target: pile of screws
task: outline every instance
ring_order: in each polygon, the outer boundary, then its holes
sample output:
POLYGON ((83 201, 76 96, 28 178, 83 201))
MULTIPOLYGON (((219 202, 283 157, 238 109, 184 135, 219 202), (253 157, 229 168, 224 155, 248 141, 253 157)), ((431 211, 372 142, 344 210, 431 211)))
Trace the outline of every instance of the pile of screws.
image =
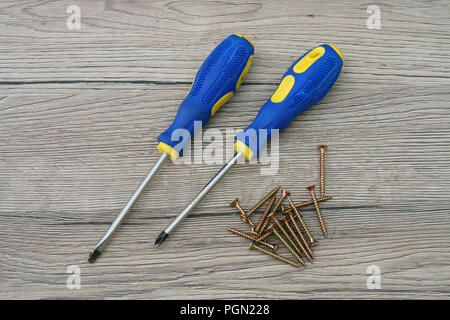
POLYGON ((307 266, 302 257, 303 255, 309 262, 313 262, 314 254, 311 248, 319 242, 314 239, 307 226, 299 209, 306 206, 314 205, 322 233, 326 239, 328 234, 324 220, 318 203, 331 199, 331 196, 325 196, 324 162, 325 160, 324 155, 327 145, 319 145, 318 148, 320 152, 320 198, 317 198, 315 191, 315 185, 307 187, 311 195, 311 200, 298 203, 294 203, 290 196, 289 192, 283 189, 280 197, 277 201, 277 194, 281 187, 277 186, 266 195, 254 206, 246 212, 242 209, 237 198, 230 205, 237 208, 240 214, 240 219, 245 223, 251 227, 251 232, 246 233, 233 228, 226 228, 231 232, 251 241, 250 249, 254 249, 281 261, 296 267, 307 266), (283 245, 288 249, 299 263, 295 262, 276 253, 278 245, 266 241, 272 234, 280 240, 283 245), (267 201, 268 203, 257 224, 253 222, 251 217, 259 208, 263 206, 267 201), (285 207, 282 204, 284 200, 288 200, 289 206, 285 207), (281 211, 283 218, 277 218, 276 213, 281 211), (262 246, 269 248, 270 250, 260 247, 262 246))

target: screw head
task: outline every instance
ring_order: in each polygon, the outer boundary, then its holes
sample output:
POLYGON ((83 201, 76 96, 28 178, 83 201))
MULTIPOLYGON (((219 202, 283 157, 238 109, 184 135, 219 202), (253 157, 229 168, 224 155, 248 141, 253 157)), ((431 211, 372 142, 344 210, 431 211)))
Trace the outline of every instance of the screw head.
POLYGON ((314 239, 311 239, 310 242, 311 246, 313 246, 319 243, 318 242, 318 241, 314 239))
POLYGON ((254 237, 259 237, 260 235, 254 231, 254 229, 252 229, 252 232, 251 230, 250 235, 252 235, 254 237))
POLYGON ((273 252, 276 252, 278 248, 278 244, 275 244, 273 248, 273 252))
POLYGON ((325 151, 327 149, 327 145, 318 145, 317 148, 321 151, 325 151))
POLYGON ((290 196, 290 192, 284 189, 283 189, 282 193, 284 197, 290 196))
POLYGON ((233 200, 230 204, 230 206, 234 207, 239 204, 239 198, 237 198, 233 200))
POLYGON ((315 185, 310 185, 312 186, 308 186, 307 188, 309 191, 313 191, 315 189, 315 185))

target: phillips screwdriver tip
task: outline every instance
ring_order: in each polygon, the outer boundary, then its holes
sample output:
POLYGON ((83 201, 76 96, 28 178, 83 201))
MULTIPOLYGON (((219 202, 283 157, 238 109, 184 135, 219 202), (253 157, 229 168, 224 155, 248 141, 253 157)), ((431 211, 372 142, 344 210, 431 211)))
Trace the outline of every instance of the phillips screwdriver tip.
POLYGON ((158 246, 170 235, 163 231, 162 231, 156 239, 154 243, 154 246, 158 246))
POLYGON ((99 250, 95 249, 90 253, 90 254, 88 258, 88 262, 92 263, 95 262, 95 261, 101 253, 99 250))

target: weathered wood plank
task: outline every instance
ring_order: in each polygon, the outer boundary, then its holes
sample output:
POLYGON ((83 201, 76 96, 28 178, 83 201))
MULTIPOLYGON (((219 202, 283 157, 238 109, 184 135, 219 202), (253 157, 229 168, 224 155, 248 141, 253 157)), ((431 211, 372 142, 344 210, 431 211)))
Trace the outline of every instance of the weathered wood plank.
POLYGON ((450 114, 446 108, 450 99, 448 9, 446 1, 397 1, 393 4, 382 4, 382 30, 368 30, 365 24, 367 3, 324 1, 319 3, 258 1, 247 4, 229 2, 107 1, 103 2, 81 1, 83 28, 79 31, 65 30, 67 1, 3 1, 0 5, 0 69, 0 259, 0 298, 450 298, 449 214, 450 168, 450 114), (88 253, 160 154, 156 150, 156 136, 170 123, 199 65, 218 40, 235 31, 248 34, 255 41, 257 57, 249 75, 237 94, 207 126, 221 130, 243 128, 252 120, 291 61, 308 48, 322 42, 333 41, 343 49, 346 59, 344 70, 335 87, 322 103, 305 114, 280 135, 280 162, 277 176, 261 176, 259 165, 239 165, 210 193, 163 247, 153 248, 153 239, 222 165, 218 164, 165 165, 96 264, 85 263, 88 253), (323 240, 312 207, 304 210, 305 218, 320 242, 316 263, 300 271, 248 250, 248 243, 225 230, 226 225, 246 230, 228 203, 238 195, 247 208, 278 183, 289 190, 297 201, 308 199, 307 185, 318 182, 318 155, 316 144, 327 143, 327 192, 335 198, 321 205, 331 237, 323 240), (366 268, 378 264, 382 273, 382 289, 368 291, 366 268), (80 265, 82 290, 66 289, 67 266, 80 265))
POLYGON ((81 30, 70 30, 66 29, 67 8, 74 1, 3 1, 0 5, 0 35, 2 82, 89 81, 135 81, 191 82, 194 74, 206 56, 218 42, 231 33, 238 32, 246 34, 253 39, 256 47, 255 60, 247 81, 261 83, 275 83, 293 60, 306 50, 324 42, 333 42, 341 48, 347 60, 347 72, 359 74, 362 82, 368 73, 380 81, 424 80, 433 82, 436 78, 447 77, 441 70, 450 67, 448 47, 449 39, 449 11, 447 1, 397 1, 393 4, 379 4, 382 11, 382 30, 368 30, 366 24, 368 3, 364 1, 322 1, 318 4, 298 1, 257 1, 245 4, 228 1, 213 2, 195 1, 172 2, 166 1, 95 1, 79 0, 76 4, 81 8, 81 30))
MULTIPOLYGON (((347 90, 340 84, 321 104, 307 113, 281 135, 281 159, 279 175, 263 177, 256 166, 238 166, 207 196, 194 213, 162 248, 154 249, 151 242, 158 233, 220 166, 214 165, 165 165, 99 261, 93 266, 83 262, 88 252, 117 213, 157 157, 155 137, 169 122, 187 87, 176 85, 33 85, 11 86, 7 88, 8 96, 0 101, 1 129, 1 225, 1 254, 4 297, 124 297, 171 298, 175 291, 178 297, 204 298, 287 297, 348 297, 443 297, 448 296, 448 228, 447 201, 442 195, 449 191, 448 146, 447 114, 424 111, 427 104, 437 107, 449 97, 435 88, 413 93, 394 110, 390 101, 396 93, 387 87, 377 86, 372 91, 372 96, 388 95, 367 113, 367 95, 348 83, 347 90), (248 254, 245 241, 227 233, 225 226, 243 227, 228 202, 238 195, 248 207, 273 185, 282 184, 299 200, 309 198, 305 186, 318 181, 316 144, 327 142, 327 191, 336 197, 322 206, 332 239, 322 241, 317 251, 317 262, 307 270, 296 272, 256 253, 248 254), (365 288, 365 269, 372 264, 378 264, 384 272, 382 292, 377 294, 365 288), (72 264, 80 265, 82 272, 82 291, 67 290, 65 269, 72 264), (421 280, 421 287, 414 288, 414 282, 421 280)), ((244 85, 241 91, 208 126, 222 129, 239 127, 253 117, 267 92, 274 90, 272 85, 244 85)), ((316 235, 321 234, 310 207, 305 214, 316 235)))

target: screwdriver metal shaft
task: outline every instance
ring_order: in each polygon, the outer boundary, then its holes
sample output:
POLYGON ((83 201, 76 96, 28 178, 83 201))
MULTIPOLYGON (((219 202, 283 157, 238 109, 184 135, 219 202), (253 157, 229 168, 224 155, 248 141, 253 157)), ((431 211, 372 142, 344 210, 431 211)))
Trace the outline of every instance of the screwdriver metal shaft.
POLYGON ((168 156, 168 153, 163 153, 159 159, 144 179, 135 192, 121 211, 115 220, 111 225, 104 235, 95 246, 91 252, 88 258, 89 262, 93 263, 101 253, 108 242, 117 229, 122 223, 127 214, 128 214, 153 177, 157 172, 160 168, 168 156))
POLYGON ((238 152, 234 154, 232 159, 226 163, 224 167, 212 178, 198 194, 180 214, 161 232, 155 241, 154 245, 159 246, 169 235, 173 229, 187 217, 190 213, 204 197, 221 179, 237 162, 240 157, 244 155, 242 154, 244 153, 238 152))

